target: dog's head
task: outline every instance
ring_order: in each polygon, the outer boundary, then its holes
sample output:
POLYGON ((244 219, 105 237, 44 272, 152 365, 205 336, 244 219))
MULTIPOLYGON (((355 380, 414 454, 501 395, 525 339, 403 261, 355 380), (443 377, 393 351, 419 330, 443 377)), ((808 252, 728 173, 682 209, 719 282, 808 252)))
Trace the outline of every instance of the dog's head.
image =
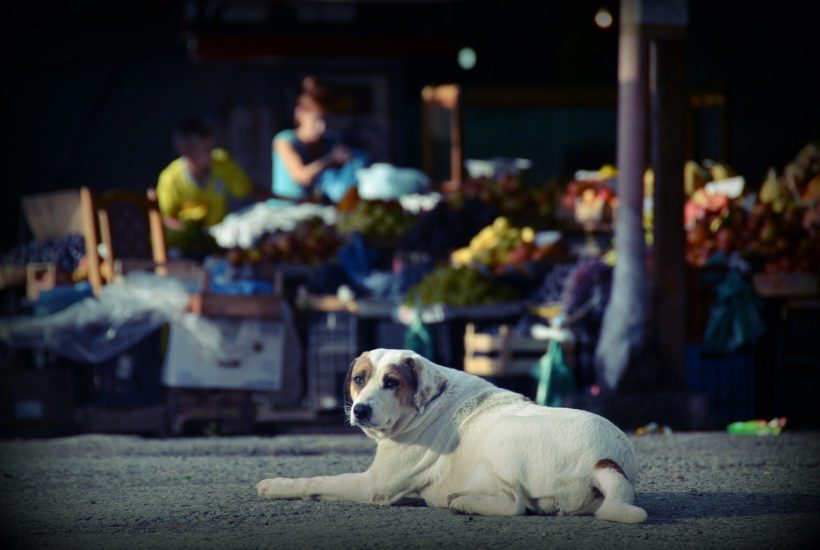
POLYGON ((376 437, 392 436, 398 433, 414 419, 425 412, 431 402, 440 397, 446 388, 446 378, 439 372, 440 368, 414 352, 406 350, 396 350, 376 349, 362 354, 350 366, 344 385, 346 396, 346 409, 351 425, 360 427, 369 435, 376 437))

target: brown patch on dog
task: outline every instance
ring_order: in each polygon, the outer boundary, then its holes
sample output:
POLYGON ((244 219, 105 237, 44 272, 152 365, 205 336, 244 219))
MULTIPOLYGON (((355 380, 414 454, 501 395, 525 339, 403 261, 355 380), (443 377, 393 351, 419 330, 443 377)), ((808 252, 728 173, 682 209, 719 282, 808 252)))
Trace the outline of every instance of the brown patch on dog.
POLYGON ((414 405, 419 411, 419 407, 423 407, 443 393, 447 385, 446 380, 442 378, 437 380, 436 386, 427 385, 422 386, 421 381, 422 377, 421 366, 412 357, 408 357, 401 362, 401 367, 406 368, 412 373, 416 381, 415 388, 416 388, 414 401, 414 405))
POLYGON ((603 459, 598 461, 595 465, 595 469, 612 469, 626 478, 627 477, 620 465, 614 461, 610 459, 603 459))
POLYGON ((369 352, 365 352, 352 362, 349 368, 343 385, 345 394, 345 399, 347 404, 351 404, 360 391, 369 380, 373 370, 373 366, 369 357, 369 352), (360 386, 356 385, 352 379, 360 375, 364 377, 364 383, 360 386))
POLYGON ((387 368, 384 377, 391 376, 400 380, 400 385, 394 391, 399 402, 402 406, 411 407, 415 407, 415 395, 418 387, 418 383, 415 369, 411 368, 406 361, 396 365, 392 365, 387 368))

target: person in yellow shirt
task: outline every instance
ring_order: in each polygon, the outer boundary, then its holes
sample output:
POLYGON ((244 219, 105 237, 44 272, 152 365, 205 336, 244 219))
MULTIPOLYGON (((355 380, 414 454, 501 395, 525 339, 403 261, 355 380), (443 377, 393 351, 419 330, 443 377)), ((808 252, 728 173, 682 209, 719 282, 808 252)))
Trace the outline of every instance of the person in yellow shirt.
POLYGON ((186 119, 180 123, 174 134, 174 144, 180 155, 160 173, 156 190, 160 209, 167 227, 171 229, 181 229, 184 222, 197 222, 206 227, 219 223, 228 212, 228 198, 242 199, 250 196, 255 189, 252 181, 230 156, 226 150, 215 147, 213 132, 205 122, 197 119, 186 119))
POLYGON ((169 249, 176 249, 184 257, 201 258, 217 249, 216 244, 207 232, 207 228, 220 222, 228 214, 230 201, 248 198, 268 198, 270 194, 257 189, 251 180, 225 149, 215 147, 214 134, 210 126, 203 120, 193 118, 181 121, 174 132, 174 144, 180 156, 169 164, 159 175, 156 192, 159 207, 166 230, 166 243, 169 249))

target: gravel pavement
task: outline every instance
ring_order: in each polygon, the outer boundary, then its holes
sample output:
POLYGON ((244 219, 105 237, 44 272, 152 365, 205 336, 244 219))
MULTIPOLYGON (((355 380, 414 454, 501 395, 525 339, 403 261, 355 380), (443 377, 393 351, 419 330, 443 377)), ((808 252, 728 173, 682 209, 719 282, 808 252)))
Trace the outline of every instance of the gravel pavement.
POLYGON ((350 430, 349 435, 318 435, 151 439, 128 436, 86 435, 58 439, 0 441, 0 535, 4 548, 105 549, 132 548, 333 548, 537 548, 817 548, 820 543, 820 432, 787 432, 775 437, 732 436, 720 432, 641 436, 634 439, 642 469, 637 501, 649 512, 649 522, 639 525, 612 524, 589 517, 540 517, 493 518, 461 516, 412 502, 392 507, 331 502, 261 500, 253 489, 258 480, 274 476, 305 476, 366 470, 372 458, 374 443, 350 430))

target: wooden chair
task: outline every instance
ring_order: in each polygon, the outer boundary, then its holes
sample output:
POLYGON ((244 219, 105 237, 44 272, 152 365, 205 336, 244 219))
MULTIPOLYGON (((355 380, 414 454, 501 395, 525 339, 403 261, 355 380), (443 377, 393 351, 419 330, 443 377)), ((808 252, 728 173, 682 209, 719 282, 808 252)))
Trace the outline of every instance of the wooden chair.
POLYGON ((88 187, 82 187, 80 191, 84 225, 84 232, 89 280, 95 295, 99 295, 102 285, 112 281, 116 272, 116 262, 124 260, 148 261, 156 265, 158 271, 164 269, 167 262, 167 256, 161 217, 154 194, 149 191, 148 197, 129 191, 117 190, 107 191, 97 198, 88 187), (98 253, 101 241, 104 246, 103 254, 98 253))

